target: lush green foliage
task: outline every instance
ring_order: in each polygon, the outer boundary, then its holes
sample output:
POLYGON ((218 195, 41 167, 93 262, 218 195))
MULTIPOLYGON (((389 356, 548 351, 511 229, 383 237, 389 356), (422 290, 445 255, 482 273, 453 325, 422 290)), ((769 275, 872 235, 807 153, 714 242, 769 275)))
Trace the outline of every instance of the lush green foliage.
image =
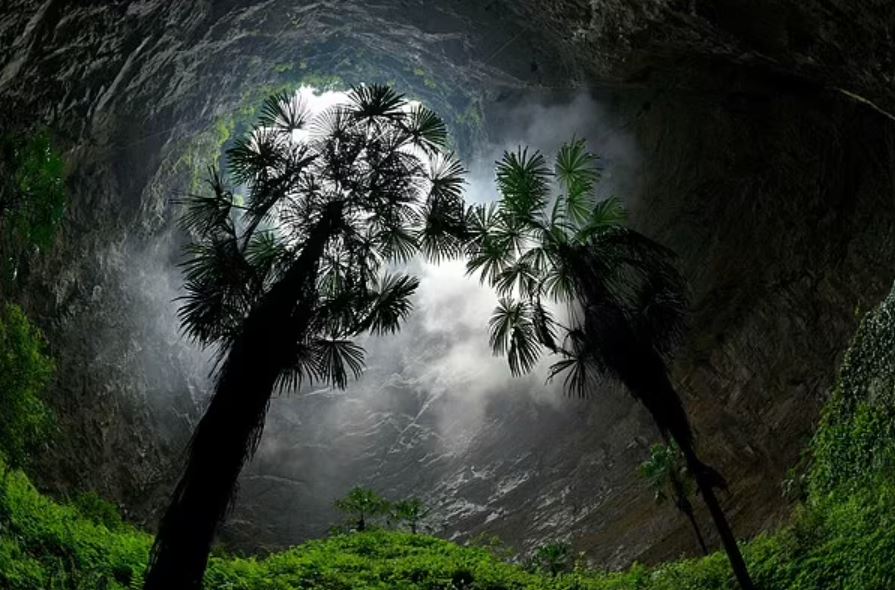
POLYGON ((30 137, 9 136, 0 138, 0 238, 3 251, 2 272, 6 280, 14 279, 24 258, 34 250, 46 249, 51 246, 64 213, 65 199, 63 176, 63 161, 51 144, 48 134, 40 133, 30 137))
MULTIPOLYGON (((883 422, 867 420, 872 410, 886 417, 891 412, 895 362, 889 346, 895 333, 895 295, 865 319, 843 366, 841 379, 813 444, 814 460, 808 499, 793 517, 793 524, 772 535, 759 537, 742 548, 758 587, 770 590, 815 590, 821 588, 848 590, 884 590, 895 586, 895 484, 885 459, 895 452, 895 444, 883 422), (841 461, 858 461, 861 470, 841 461)), ((604 590, 717 590, 734 588, 726 558, 718 553, 702 559, 677 561, 655 568, 635 566, 625 573, 588 572, 578 564, 554 577, 545 572, 532 572, 503 560, 501 551, 482 547, 465 547, 427 536, 376 530, 314 541, 262 559, 213 557, 205 580, 209 590, 379 589, 604 590)), ((108 517, 113 509, 94 496, 76 501, 76 505, 60 505, 39 494, 21 472, 12 472, 0 497, 0 513, 6 514, 0 533, 0 587, 15 590, 42 588, 78 589, 138 587, 152 538, 108 517)))
POLYGON ((0 495, 3 511, 7 517, 0 535, 0 587, 12 590, 31 590, 47 588, 86 589, 127 587, 130 582, 140 577, 151 543, 151 536, 125 527, 115 530, 89 519, 75 506, 61 505, 39 494, 21 472, 14 472, 7 478, 5 494, 0 495))
MULTIPOLYGON (((639 565, 624 573, 587 572, 579 566, 555 577, 507 563, 485 548, 460 546, 437 538, 378 529, 314 541, 263 559, 213 557, 205 580, 208 590, 382 589, 443 589, 466 588, 498 590, 733 590, 727 559, 720 553, 698 560, 681 560, 652 570, 639 565)), ((89 519, 73 506, 58 505, 38 493, 20 472, 9 477, 9 492, 4 501, 12 517, 0 534, 0 587, 12 590, 32 590, 38 588, 81 589, 138 587, 152 537, 127 527, 114 530, 89 519)), ((882 485, 845 501, 828 503, 797 515, 796 524, 770 537, 762 537, 743 547, 758 586, 770 590, 814 590, 821 588, 863 590, 891 588, 895 578, 895 566, 890 558, 895 547, 895 487, 882 485)))
POLYGON ((12 304, 0 305, 0 409, 0 452, 8 464, 14 467, 20 467, 26 464, 29 455, 47 436, 52 423, 49 411, 41 397, 53 374, 54 366, 51 360, 44 352, 44 340, 37 328, 32 325, 19 307, 12 304))
POLYGON ((530 566, 533 571, 546 573, 554 577, 571 569, 573 560, 571 544, 565 543, 549 543, 538 548, 535 552, 530 562, 530 566))
POLYGON ((815 498, 835 491, 848 493, 855 488, 862 488, 882 474, 891 473, 895 462, 895 354, 895 294, 888 297, 877 309, 866 314, 843 362, 839 379, 831 400, 826 406, 820 427, 813 442, 813 462, 809 476, 810 490, 815 498))

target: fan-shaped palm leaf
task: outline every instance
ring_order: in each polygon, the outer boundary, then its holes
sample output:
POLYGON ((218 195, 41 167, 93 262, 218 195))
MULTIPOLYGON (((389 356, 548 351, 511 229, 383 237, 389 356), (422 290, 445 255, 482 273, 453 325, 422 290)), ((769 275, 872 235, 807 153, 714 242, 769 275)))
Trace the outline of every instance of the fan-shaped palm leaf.
POLYGON ((529 305, 522 301, 515 301, 509 298, 501 298, 489 321, 490 345, 495 354, 506 355, 511 371, 514 375, 519 375, 529 371, 536 363, 540 354, 540 348, 530 316, 531 312, 529 305))
POLYGON ((364 349, 349 340, 331 339, 320 339, 312 343, 316 360, 315 376, 322 381, 330 383, 340 388, 345 388, 350 373, 352 377, 356 378, 362 373, 364 365, 364 349))
POLYGON ((395 275, 385 274, 377 283, 371 295, 371 305, 363 324, 363 328, 377 334, 393 333, 398 330, 402 321, 408 316, 412 309, 412 303, 411 299, 419 284, 419 279, 406 275, 395 275))
POLYGON ((421 251, 431 260, 436 261, 457 256, 462 252, 464 240, 466 236, 466 213, 461 195, 465 170, 452 154, 444 154, 431 159, 427 179, 430 187, 425 206, 422 210, 421 217, 422 226, 418 236, 421 251))
POLYGON ((576 233, 575 238, 579 243, 586 243, 598 234, 607 230, 619 228, 627 219, 626 211, 620 200, 615 197, 611 197, 599 201, 594 204, 589 212, 582 213, 583 223, 580 230, 576 233))
POLYGON ((437 153, 447 147, 447 129, 443 120, 433 111, 421 105, 413 105, 408 113, 403 125, 411 139, 411 143, 418 148, 428 153, 437 153))
POLYGON ((404 115, 404 107, 406 103, 403 95, 398 93, 389 86, 377 84, 371 85, 355 86, 348 93, 349 107, 351 114, 358 120, 373 121, 377 119, 388 119, 392 120, 400 118, 404 115))
POLYGON ((259 120, 261 125, 291 135, 293 131, 304 129, 308 120, 309 114, 306 103, 300 95, 285 90, 267 98, 264 102, 259 120))
POLYGON ((543 155, 537 151, 530 154, 526 148, 514 152, 504 152, 502 160, 498 162, 496 170, 497 182, 507 214, 525 221, 539 217, 547 201, 549 190, 549 180, 551 175, 543 155))
POLYGON ((598 382, 602 369, 599 359, 594 357, 586 347, 584 334, 580 330, 575 329, 568 331, 561 353, 564 358, 551 365, 547 381, 552 381, 557 375, 564 374, 563 386, 568 395, 584 398, 589 396, 598 382))
POLYGON ((238 183, 247 183, 273 171, 281 164, 282 158, 281 148, 285 145, 283 137, 274 130, 266 128, 257 128, 249 135, 236 139, 233 146, 226 151, 229 175, 238 183))
POLYGON ((535 295, 538 277, 534 269, 525 261, 520 258, 507 266, 500 272, 496 280, 492 284, 499 295, 504 296, 516 293, 523 297, 530 298, 535 295))
POLYGON ((573 223, 580 224, 586 222, 594 203, 592 192, 599 178, 599 172, 596 166, 597 156, 587 151, 584 140, 577 139, 563 145, 557 155, 554 168, 556 176, 565 192, 565 197, 557 201, 563 203, 565 213, 573 223))
POLYGON ((234 205, 234 198, 232 193, 224 187, 224 182, 217 169, 209 166, 207 182, 212 194, 189 194, 186 198, 176 201, 183 209, 178 223, 185 231, 195 232, 204 237, 231 235, 235 233, 231 216, 234 205))

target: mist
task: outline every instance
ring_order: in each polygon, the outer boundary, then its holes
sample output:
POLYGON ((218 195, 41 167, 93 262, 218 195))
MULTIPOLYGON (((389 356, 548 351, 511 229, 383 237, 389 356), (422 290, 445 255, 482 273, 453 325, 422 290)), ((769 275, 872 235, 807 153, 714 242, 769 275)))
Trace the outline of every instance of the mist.
MULTIPOLYGON (((580 404, 562 396, 561 381, 545 383, 550 359, 545 357, 530 375, 512 378, 505 359, 493 355, 488 344, 488 320, 498 299, 492 289, 465 273, 465 260, 451 260, 437 265, 416 259, 406 269, 421 279, 412 314, 398 334, 360 339, 367 352, 365 373, 343 391, 307 385, 299 391, 282 393, 273 400, 259 451, 244 472, 235 511, 224 530, 224 538, 235 546, 253 548, 291 544, 322 533, 339 519, 331 504, 356 484, 371 487, 393 497, 420 496, 437 508, 429 524, 436 531, 461 518, 476 517, 487 523, 496 518, 483 499, 510 492, 526 478, 494 479, 494 490, 468 492, 483 482, 486 457, 493 459, 495 441, 514 440, 518 446, 506 455, 519 463, 535 451, 536 441, 553 436, 571 420, 587 420, 580 404)), ((516 99, 511 106, 498 105, 488 123, 489 142, 479 146, 467 161, 466 201, 480 203, 495 201, 494 166, 505 151, 524 146, 542 151, 550 163, 559 146, 574 137, 584 138, 601 159, 603 174, 599 196, 634 194, 639 157, 634 140, 611 122, 604 108, 586 92, 560 100, 540 95, 516 99)), ((145 349, 142 364, 150 382, 158 384, 159 395, 148 401, 179 423, 175 430, 182 441, 209 397, 212 351, 200 350, 180 335, 173 302, 182 292, 174 237, 137 256, 137 271, 127 284, 145 317, 146 332, 161 348, 145 349), (174 391, 162 384, 170 377, 172 357, 184 379, 174 391)), ((312 108, 339 102, 338 92, 306 97, 312 108)))

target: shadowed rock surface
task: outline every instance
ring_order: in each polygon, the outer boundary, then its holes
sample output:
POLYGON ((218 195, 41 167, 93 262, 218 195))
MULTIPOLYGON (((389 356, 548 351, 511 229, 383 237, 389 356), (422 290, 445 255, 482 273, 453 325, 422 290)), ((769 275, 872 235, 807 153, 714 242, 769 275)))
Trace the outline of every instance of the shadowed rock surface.
MULTIPOLYGON (((43 471, 43 485, 55 490, 90 487, 119 500, 136 520, 150 523, 173 483, 178 455, 203 404, 208 356, 179 340, 171 299, 179 293, 170 198, 190 189, 198 169, 219 151, 214 124, 260 99, 264 88, 326 73, 351 81, 391 81, 423 99, 453 122, 464 155, 496 136, 505 107, 533 94, 558 101, 580 89, 590 89, 605 109, 606 133, 633 137, 641 157, 629 202, 637 226, 677 251, 693 289, 693 327, 675 368, 675 378, 686 393, 701 452, 731 481, 730 497, 722 498, 739 535, 753 534, 782 521, 789 509, 778 487, 810 434, 835 368, 856 324, 855 312, 879 301, 895 276, 895 134, 892 44, 895 10, 885 2, 611 1, 514 1, 164 2, 13 2, 0 17, 0 129, 52 126, 69 162, 70 211, 56 252, 40 260, 20 298, 46 330, 60 369, 52 400, 62 416, 62 443, 52 448, 43 471)), ((260 454, 243 479, 242 495, 224 537, 246 549, 288 544, 322 533, 333 520, 331 501, 359 482, 393 496, 415 494, 438 506, 433 524, 445 534, 466 537, 489 530, 522 549, 567 536, 595 562, 612 566, 694 552, 686 524, 670 507, 656 507, 635 470, 656 434, 643 412, 618 391, 590 404, 562 399, 532 377, 475 399, 406 379, 407 368, 437 364, 445 345, 435 332, 409 327, 417 353, 398 358, 371 351, 371 367, 360 383, 344 393, 322 392, 276 400, 260 454)))

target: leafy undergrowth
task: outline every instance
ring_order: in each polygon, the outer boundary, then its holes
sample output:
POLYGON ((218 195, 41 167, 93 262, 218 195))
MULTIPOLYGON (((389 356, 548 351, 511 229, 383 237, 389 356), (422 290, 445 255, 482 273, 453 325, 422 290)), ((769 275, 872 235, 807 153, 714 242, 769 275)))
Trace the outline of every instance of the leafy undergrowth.
MULTIPOLYGON (((677 561, 658 568, 635 567, 623 573, 575 571, 557 576, 529 572, 517 565, 504 562, 484 548, 462 546, 429 536, 381 530, 329 537, 263 558, 212 557, 205 588, 226 590, 363 589, 428 589, 685 590, 734 588, 725 556, 719 553, 703 559, 677 561)), ((123 524, 96 522, 73 506, 56 503, 37 493, 22 474, 11 474, 3 507, 6 519, 0 541, 0 588, 15 590, 43 588, 101 589, 138 588, 152 537, 123 524)), ((803 590, 829 588, 861 590, 895 588, 895 486, 882 485, 846 500, 834 500, 800 512, 793 527, 753 541, 744 548, 759 588, 803 590)))
MULTIPOLYGON (((810 450, 811 463, 806 476, 805 496, 789 527, 744 544, 744 553, 758 587, 767 590, 884 590, 895 588, 895 375, 895 294, 865 318, 845 359, 837 385, 810 450)), ((554 577, 505 562, 484 548, 466 547, 432 537, 382 530, 329 537, 263 558, 212 557, 206 580, 208 590, 490 589, 619 590, 715 590, 735 588, 723 553, 700 559, 677 561, 654 568, 636 566, 623 573, 602 573, 579 569, 554 577)), ((139 588, 152 537, 122 522, 94 496, 84 496, 68 504, 57 503, 38 493, 21 472, 10 473, 0 501, 0 588, 12 590, 139 588)))

